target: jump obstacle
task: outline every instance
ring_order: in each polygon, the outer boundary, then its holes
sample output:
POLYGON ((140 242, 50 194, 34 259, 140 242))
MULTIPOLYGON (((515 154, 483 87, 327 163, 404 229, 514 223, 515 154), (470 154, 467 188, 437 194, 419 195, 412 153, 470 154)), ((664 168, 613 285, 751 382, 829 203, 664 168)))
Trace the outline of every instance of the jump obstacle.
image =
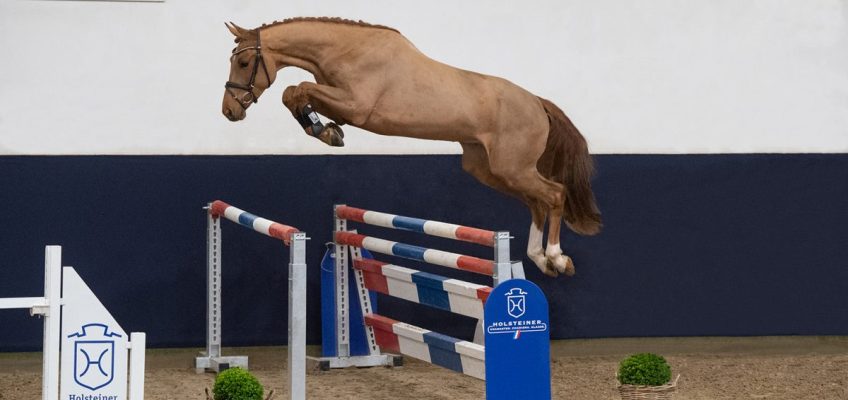
POLYGON ((335 224, 333 248, 322 267, 323 358, 318 359, 324 369, 398 364, 394 356, 380 352, 398 353, 448 368, 476 378, 486 380, 487 398, 550 399, 549 340, 547 303, 537 286, 525 280, 521 263, 510 261, 509 232, 498 232, 338 205, 335 209, 335 224), (480 320, 474 342, 468 342, 389 318, 374 312, 373 291, 480 320), (367 236, 348 230, 348 221, 474 243, 494 249, 494 260, 489 260, 367 236), (491 276, 495 287, 489 287, 416 270, 363 257, 363 249, 419 262, 491 276), (355 288, 349 286, 349 271, 352 266, 355 288), (360 344, 352 339, 360 329, 362 333, 360 344), (329 281, 333 290, 324 290, 329 281))
POLYGON ((86 399, 143 400, 144 394, 145 333, 132 333, 128 336, 76 272, 73 267, 61 267, 61 246, 47 246, 45 252, 44 297, 10 298, 0 298, 0 309, 29 309, 32 316, 41 316, 44 321, 42 390, 42 400, 82 400, 86 399))
POLYGON ((248 368, 248 358, 244 356, 221 356, 221 329, 222 325, 221 304, 221 271, 222 265, 221 250, 222 240, 220 224, 220 216, 265 235, 280 240, 289 247, 288 320, 288 358, 290 399, 305 399, 306 351, 306 271, 305 252, 306 234, 293 227, 275 222, 249 213, 217 199, 205 207, 207 211, 207 338, 206 351, 201 353, 195 360, 196 372, 201 373, 209 369, 216 372, 232 367, 248 368))

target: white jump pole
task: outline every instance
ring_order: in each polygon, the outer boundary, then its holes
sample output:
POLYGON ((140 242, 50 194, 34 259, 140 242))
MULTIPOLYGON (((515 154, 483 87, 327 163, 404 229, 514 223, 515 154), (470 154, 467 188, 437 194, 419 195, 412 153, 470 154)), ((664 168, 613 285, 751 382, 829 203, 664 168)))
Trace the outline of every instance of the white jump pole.
MULTIPOLYGON (((44 315, 44 345, 43 377, 44 381, 42 387, 43 399, 59 399, 59 372, 61 331, 60 320, 61 305, 60 301, 61 295, 61 246, 47 246, 45 250, 45 300, 47 304, 47 309, 44 315)), ((30 315, 35 315, 37 309, 33 308, 30 315)))
POLYGON ((306 325, 307 321, 306 310, 306 283, 307 279, 305 255, 306 251, 305 246, 307 238, 304 232, 293 233, 290 248, 289 277, 288 306, 288 358, 290 399, 306 399, 306 393, 306 325))
POLYGON ((145 349, 146 345, 146 334, 135 332, 130 334, 130 352, 129 369, 128 373, 129 377, 128 400, 144 400, 145 367, 146 355, 145 349))

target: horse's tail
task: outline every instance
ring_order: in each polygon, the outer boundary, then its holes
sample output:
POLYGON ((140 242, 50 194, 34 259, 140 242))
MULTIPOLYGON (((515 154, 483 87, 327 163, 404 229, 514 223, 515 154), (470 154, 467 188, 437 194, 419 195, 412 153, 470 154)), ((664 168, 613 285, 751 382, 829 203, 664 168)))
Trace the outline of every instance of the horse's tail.
POLYGON ((540 97, 541 102, 548 116, 550 123, 550 128, 545 151, 537 163, 537 167, 542 174, 555 181, 563 184, 564 206, 563 217, 570 229, 577 233, 584 235, 593 235, 599 232, 602 226, 600 213, 591 186, 591 179, 594 173, 593 159, 589 153, 586 141, 577 129, 561 109, 551 102, 540 97))

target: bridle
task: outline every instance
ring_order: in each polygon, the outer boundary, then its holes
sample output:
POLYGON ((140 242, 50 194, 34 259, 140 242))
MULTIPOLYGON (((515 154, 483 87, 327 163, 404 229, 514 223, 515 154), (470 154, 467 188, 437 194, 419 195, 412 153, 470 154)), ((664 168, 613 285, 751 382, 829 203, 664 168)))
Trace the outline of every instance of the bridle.
POLYGON ((230 58, 230 61, 240 53, 247 50, 256 50, 254 66, 250 76, 249 82, 245 85, 236 82, 228 81, 225 84, 226 91, 246 110, 251 104, 258 102, 258 97, 254 93, 255 81, 260 63, 270 86, 271 80, 267 68, 264 63, 263 57, 261 51, 260 36, 257 30, 257 42, 255 46, 251 47, 246 47, 236 50, 235 48, 230 58), (239 89, 246 92, 241 97, 237 96, 231 89, 239 89))

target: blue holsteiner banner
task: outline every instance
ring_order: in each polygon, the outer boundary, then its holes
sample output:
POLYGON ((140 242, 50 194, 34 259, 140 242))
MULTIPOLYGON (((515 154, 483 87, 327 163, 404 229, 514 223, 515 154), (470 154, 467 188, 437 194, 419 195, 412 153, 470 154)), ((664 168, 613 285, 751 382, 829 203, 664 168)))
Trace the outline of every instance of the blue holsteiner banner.
POLYGON ((501 284, 492 291, 485 304, 485 337, 486 387, 487 399, 534 400, 551 398, 550 371, 550 333, 548 303, 542 291, 532 282, 522 279, 512 279, 501 284))

